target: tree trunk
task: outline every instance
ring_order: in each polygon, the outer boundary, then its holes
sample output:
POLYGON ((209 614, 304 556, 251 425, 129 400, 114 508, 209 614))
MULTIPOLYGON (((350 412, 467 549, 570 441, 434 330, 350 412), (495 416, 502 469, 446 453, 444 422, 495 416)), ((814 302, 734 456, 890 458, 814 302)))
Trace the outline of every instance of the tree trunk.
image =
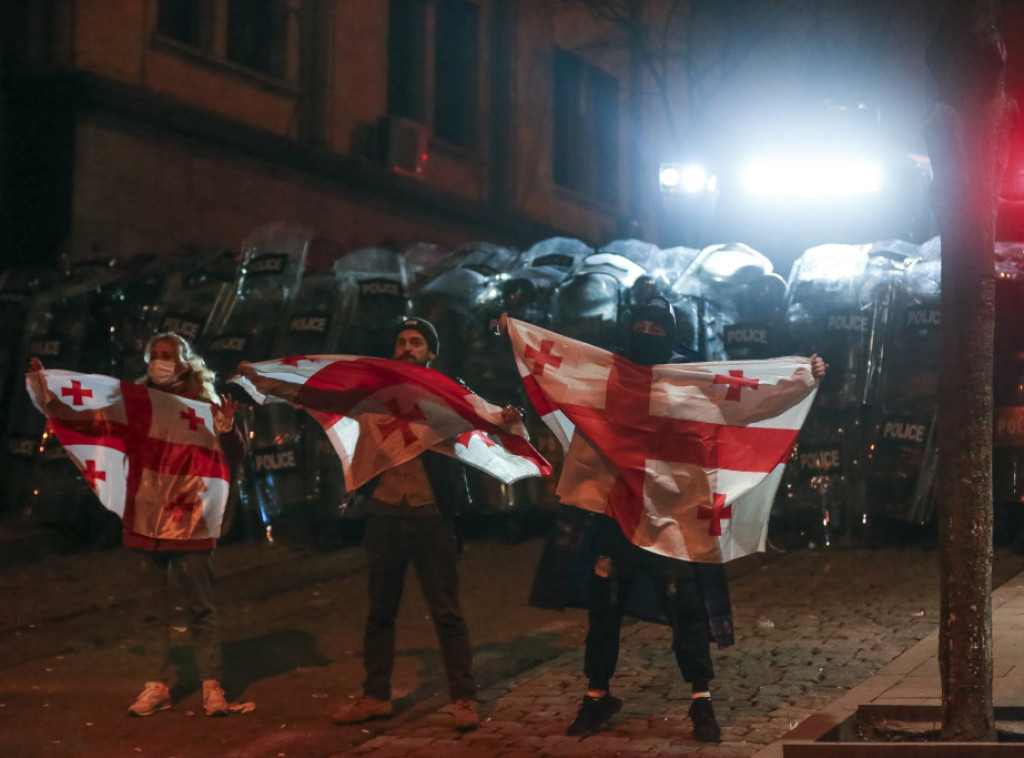
POLYGON ((1005 51, 998 29, 997 0, 947 0, 939 29, 929 47, 926 60, 937 84, 938 102, 925 127, 934 173, 933 197, 941 238, 942 272, 942 366, 939 401, 939 526, 941 581, 939 660, 942 683, 943 740, 990 741, 996 739, 992 695, 992 625, 991 602, 992 529, 992 371, 993 349, 995 210, 1005 159, 1007 105, 1003 90, 1005 51))

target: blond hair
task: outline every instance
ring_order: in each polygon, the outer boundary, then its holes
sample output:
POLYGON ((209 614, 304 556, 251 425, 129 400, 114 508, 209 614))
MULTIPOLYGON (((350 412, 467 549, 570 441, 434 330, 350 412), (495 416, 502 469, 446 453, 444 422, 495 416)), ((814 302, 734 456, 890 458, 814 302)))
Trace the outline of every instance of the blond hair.
MULTIPOLYGON (((220 402, 215 386, 216 375, 209 369, 202 358, 185 338, 174 332, 168 331, 159 333, 150 338, 144 349, 144 360, 149 363, 152 348, 157 342, 166 341, 176 343, 179 361, 187 367, 181 379, 186 383, 185 395, 190 398, 207 401, 216 404, 220 402)), ((138 379, 137 383, 154 386, 148 374, 138 379)))

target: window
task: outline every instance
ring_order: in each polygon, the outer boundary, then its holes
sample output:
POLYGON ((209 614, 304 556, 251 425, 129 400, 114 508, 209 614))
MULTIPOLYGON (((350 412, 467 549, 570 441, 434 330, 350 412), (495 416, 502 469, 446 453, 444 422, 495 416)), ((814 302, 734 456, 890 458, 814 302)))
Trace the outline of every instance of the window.
POLYGON ((204 39, 204 31, 210 27, 212 18, 206 11, 208 3, 203 0, 162 0, 158 7, 157 30, 160 35, 196 47, 208 47, 208 39, 204 39))
POLYGON ((285 72, 284 50, 285 46, 284 32, 286 28, 287 9, 280 0, 229 0, 228 11, 226 56, 230 61, 270 76, 283 77, 285 72))
POLYGON ((619 91, 617 78, 567 51, 557 48, 554 57, 554 104, 553 174, 555 183, 607 203, 616 204, 618 199, 618 147, 619 91))
POLYGON ((295 25, 290 22, 290 10, 298 7, 299 0, 157 0, 156 32, 159 37, 201 50, 208 59, 228 61, 238 66, 278 79, 294 79, 297 57, 293 50, 298 45, 295 25))
POLYGON ((437 8, 435 47, 434 132, 437 137, 447 142, 464 147, 473 147, 476 141, 477 119, 478 10, 475 4, 466 0, 439 0, 437 8))
POLYGON ((391 0, 389 10, 388 67, 388 114, 423 122, 426 118, 427 109, 426 96, 426 41, 425 37, 426 7, 424 0, 391 0))
POLYGON ((476 3, 465 0, 391 0, 389 8, 388 75, 388 113, 433 125, 434 137, 459 147, 474 148, 477 142, 478 122, 479 9, 476 3), (431 62, 433 73, 433 91, 427 88, 431 62), (434 33, 431 39, 426 32, 432 20, 434 33))

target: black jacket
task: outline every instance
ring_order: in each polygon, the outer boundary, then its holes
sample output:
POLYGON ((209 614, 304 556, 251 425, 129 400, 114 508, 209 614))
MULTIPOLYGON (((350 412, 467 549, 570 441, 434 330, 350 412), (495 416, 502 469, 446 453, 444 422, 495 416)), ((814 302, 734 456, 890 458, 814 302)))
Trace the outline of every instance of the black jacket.
MULTIPOLYGON (((564 504, 558 507, 554 526, 545 546, 536 570, 529 600, 530 606, 563 611, 566 607, 589 608, 590 582, 598 553, 598 545, 607 540, 606 530, 617 531, 621 541, 626 542, 617 525, 609 517, 564 504)), ((730 647, 734 642, 731 606, 726 572, 723 564, 692 563, 698 579, 698 590, 706 610, 711 636, 720 648, 730 647)), ((669 624, 669 620, 652 577, 639 572, 622 606, 623 614, 654 623, 669 624)), ((627 544, 622 549, 643 550, 635 545, 627 544)))

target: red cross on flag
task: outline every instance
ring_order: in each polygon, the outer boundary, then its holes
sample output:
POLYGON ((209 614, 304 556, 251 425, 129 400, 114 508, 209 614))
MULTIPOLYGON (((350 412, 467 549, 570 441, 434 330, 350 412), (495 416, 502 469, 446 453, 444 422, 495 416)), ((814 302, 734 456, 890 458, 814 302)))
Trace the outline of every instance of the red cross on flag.
POLYGON ((635 545, 668 556, 696 562, 724 562, 764 549, 769 513, 785 464, 817 390, 808 358, 790 357, 756 361, 641 366, 594 346, 579 342, 514 319, 507 320, 518 369, 533 405, 567 450, 557 493, 563 503, 612 516, 635 545))
POLYGON ((212 548, 220 531, 229 489, 229 472, 213 428, 212 405, 101 375, 79 374, 54 369, 26 374, 26 384, 33 403, 50 420, 48 424, 103 505, 120 516, 125 524, 125 545, 154 549, 157 540, 172 540, 176 549, 212 548))
POLYGON ((522 422, 509 426, 502 424, 500 407, 490 404, 457 382, 432 369, 395 360, 345 355, 321 355, 279 359, 252 364, 255 376, 233 378, 258 404, 281 399, 305 408, 325 430, 343 466, 346 487, 351 491, 385 470, 431 450, 453 456, 507 483, 531 476, 549 476, 551 466, 530 444, 522 422))

